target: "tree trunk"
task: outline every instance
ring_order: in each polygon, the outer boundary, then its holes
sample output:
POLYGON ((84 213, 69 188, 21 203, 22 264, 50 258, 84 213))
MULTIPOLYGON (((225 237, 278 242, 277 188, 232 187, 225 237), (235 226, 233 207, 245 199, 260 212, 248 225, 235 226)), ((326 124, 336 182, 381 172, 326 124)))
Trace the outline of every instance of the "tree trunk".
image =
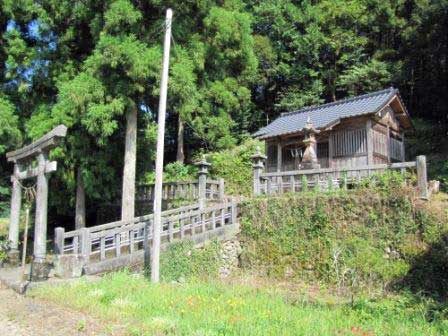
POLYGON ((336 95, 336 90, 335 85, 333 81, 329 81, 330 93, 332 102, 338 101, 337 100, 336 95))
POLYGON ((185 159, 184 148, 184 123, 179 113, 178 119, 178 123, 177 142, 177 148, 176 161, 178 161, 182 163, 184 163, 185 159))
POLYGON ((135 217, 135 186, 136 164, 137 138, 137 109, 136 104, 132 103, 126 115, 126 124, 125 147, 122 195, 122 220, 131 219, 135 217))
POLYGON ((78 168, 77 171, 77 180, 76 185, 77 183, 76 196, 75 229, 80 229, 85 227, 86 225, 86 219, 85 196, 85 191, 84 182, 82 177, 82 173, 80 168, 78 168))

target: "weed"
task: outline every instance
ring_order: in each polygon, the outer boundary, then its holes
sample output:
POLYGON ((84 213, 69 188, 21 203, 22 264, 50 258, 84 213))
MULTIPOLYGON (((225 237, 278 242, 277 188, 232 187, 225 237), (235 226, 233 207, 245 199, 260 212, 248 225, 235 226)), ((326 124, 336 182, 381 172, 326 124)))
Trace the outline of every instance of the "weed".
POLYGON ((261 287, 256 288, 235 284, 230 286, 215 280, 205 281, 192 280, 182 284, 152 284, 143 278, 138 278, 124 272, 107 275, 98 282, 78 281, 70 285, 40 287, 30 292, 31 296, 40 297, 90 313, 107 320, 114 320, 123 325, 128 326, 128 333, 134 335, 336 335, 447 335, 443 312, 432 300, 423 300, 409 294, 398 295, 379 299, 360 298, 348 303, 321 299, 314 301, 305 294, 300 294, 293 300, 287 298, 284 293, 261 287), (112 301, 100 301, 83 293, 101 290, 105 296, 119 298, 133 304, 117 305, 112 301))

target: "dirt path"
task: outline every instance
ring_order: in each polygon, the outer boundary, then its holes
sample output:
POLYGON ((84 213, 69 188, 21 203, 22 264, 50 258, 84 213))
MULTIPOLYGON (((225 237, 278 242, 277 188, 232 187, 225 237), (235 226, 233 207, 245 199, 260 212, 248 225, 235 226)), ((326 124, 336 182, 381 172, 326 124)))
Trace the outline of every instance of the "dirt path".
POLYGON ((106 327, 104 323, 84 314, 58 306, 54 304, 19 295, 9 289, 0 286, 0 335, 17 336, 45 336, 96 335, 123 335, 119 331, 106 327))

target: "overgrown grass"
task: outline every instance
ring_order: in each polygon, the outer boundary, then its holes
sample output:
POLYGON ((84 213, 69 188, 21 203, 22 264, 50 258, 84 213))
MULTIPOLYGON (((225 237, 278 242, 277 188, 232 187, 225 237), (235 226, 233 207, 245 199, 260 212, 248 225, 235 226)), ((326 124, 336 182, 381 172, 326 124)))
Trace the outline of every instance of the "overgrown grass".
POLYGON ((219 244, 214 242, 199 250, 194 249, 191 242, 174 243, 161 257, 162 279, 166 281, 185 279, 180 283, 165 283, 153 285, 141 276, 123 272, 107 275, 100 282, 91 283, 84 279, 61 287, 42 287, 31 292, 32 296, 53 301, 126 326, 129 335, 395 335, 448 335, 447 275, 446 268, 448 245, 448 222, 447 197, 442 194, 429 203, 416 201, 411 188, 403 186, 404 180, 400 174, 376 176, 363 184, 360 189, 348 192, 339 190, 325 193, 314 191, 268 198, 254 198, 242 206, 242 220, 243 266, 250 272, 263 270, 263 283, 234 281, 225 283, 216 278, 219 259, 219 244), (286 287, 277 286, 278 279, 285 283, 286 287))
POLYGON ((32 291, 31 295, 90 313, 108 321, 112 320, 125 325, 130 335, 322 335, 448 335, 448 321, 433 316, 430 323, 427 318, 430 306, 426 303, 406 295, 377 300, 359 300, 352 304, 319 303, 309 301, 308 296, 298 295, 287 298, 282 292, 243 285, 230 285, 214 281, 207 282, 193 281, 182 284, 151 284, 144 278, 123 272, 107 275, 100 282, 92 283, 82 280, 63 286, 43 287, 32 291))
POLYGON ((218 275, 219 261, 219 255, 220 245, 217 240, 213 240, 201 248, 195 248, 192 240, 184 240, 170 245, 167 250, 162 253, 161 258, 161 276, 165 281, 169 281, 173 280, 177 281, 182 280, 184 281, 192 277, 200 277, 204 278, 209 277, 215 277, 218 275))
POLYGON ((7 236, 8 229, 9 223, 9 218, 0 218, 0 237, 4 237, 7 236))
POLYGON ((448 248, 446 237, 448 233, 448 212, 441 209, 435 212, 430 203, 416 202, 411 188, 397 186, 393 190, 387 182, 384 186, 380 183, 378 189, 362 189, 350 192, 288 194, 275 198, 259 198, 248 201, 243 205, 242 214, 243 264, 245 268, 257 271, 275 278, 292 278, 302 281, 317 281, 343 289, 349 289, 355 292, 374 289, 384 289, 399 283, 411 284, 415 288, 446 298, 446 263, 444 257, 448 248), (428 271, 432 274, 430 278, 424 276, 428 271))

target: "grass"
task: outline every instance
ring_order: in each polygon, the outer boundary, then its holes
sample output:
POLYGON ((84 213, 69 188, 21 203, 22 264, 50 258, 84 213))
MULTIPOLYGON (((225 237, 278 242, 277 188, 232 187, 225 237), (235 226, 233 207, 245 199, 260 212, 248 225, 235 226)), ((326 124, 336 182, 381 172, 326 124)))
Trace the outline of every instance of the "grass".
POLYGON ((0 237, 5 236, 7 235, 8 231, 9 219, 7 218, 0 218, 0 237))
POLYGON ((106 320, 125 325, 129 335, 322 335, 448 335, 448 321, 440 318, 429 322, 426 318, 428 311, 428 304, 420 301, 409 295, 395 296, 377 300, 356 300, 354 304, 316 301, 303 294, 286 296, 284 292, 270 288, 237 284, 225 284, 217 280, 209 281, 193 280, 183 284, 162 283, 154 286, 142 277, 122 272, 108 275, 98 282, 92 283, 82 279, 68 285, 39 288, 31 291, 30 295, 86 312, 106 320))

